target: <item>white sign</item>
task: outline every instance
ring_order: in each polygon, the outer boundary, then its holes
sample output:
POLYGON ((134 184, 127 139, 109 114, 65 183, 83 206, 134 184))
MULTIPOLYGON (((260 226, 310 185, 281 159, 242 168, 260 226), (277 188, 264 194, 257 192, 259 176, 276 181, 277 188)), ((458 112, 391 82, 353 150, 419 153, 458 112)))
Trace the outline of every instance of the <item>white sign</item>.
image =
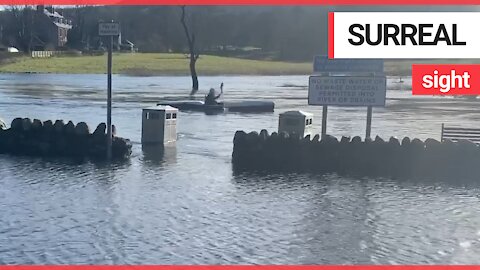
POLYGON ((384 76, 375 77, 367 76, 311 76, 309 79, 308 105, 315 105, 348 106, 385 106, 386 92, 386 77, 384 76))
POLYGON ((459 58, 480 58, 480 36, 477 31, 480 24, 480 12, 334 12, 329 18, 329 58, 366 58, 370 59, 377 58, 391 59, 408 58, 412 59, 459 58))
POLYGON ((102 36, 116 36, 120 35, 120 24, 118 23, 111 22, 109 23, 99 23, 99 35, 102 36))

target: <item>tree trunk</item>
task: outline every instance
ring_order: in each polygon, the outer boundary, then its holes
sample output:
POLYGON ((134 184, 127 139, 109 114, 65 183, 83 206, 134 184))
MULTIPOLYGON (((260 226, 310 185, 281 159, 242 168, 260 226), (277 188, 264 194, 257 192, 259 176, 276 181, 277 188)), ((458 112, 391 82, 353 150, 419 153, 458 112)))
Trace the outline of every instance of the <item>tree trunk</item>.
POLYGON ((198 91, 199 87, 198 79, 196 69, 196 62, 199 56, 199 54, 195 52, 195 36, 193 33, 190 35, 187 25, 185 21, 185 6, 181 6, 182 9, 181 22, 184 29, 185 35, 186 35, 189 49, 190 59, 190 71, 192 79, 192 89, 190 95, 192 96, 198 91))
POLYGON ((194 55, 190 51, 190 71, 192 79, 192 90, 190 94, 191 95, 193 95, 198 91, 199 87, 198 79, 196 71, 196 59, 194 55))

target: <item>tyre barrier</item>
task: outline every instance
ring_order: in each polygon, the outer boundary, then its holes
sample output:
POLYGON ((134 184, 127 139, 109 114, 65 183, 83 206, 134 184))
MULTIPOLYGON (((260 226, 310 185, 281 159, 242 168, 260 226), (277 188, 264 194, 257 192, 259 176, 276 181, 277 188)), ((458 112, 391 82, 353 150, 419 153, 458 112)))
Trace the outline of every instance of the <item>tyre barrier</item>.
MULTIPOLYGON (((0 129, 0 154, 23 155, 49 157, 73 157, 97 159, 106 159, 106 148, 107 136, 105 123, 100 123, 92 134, 90 130, 86 122, 81 122, 76 125, 70 120, 66 125, 61 119, 54 122, 50 120, 43 122, 37 119, 32 120, 28 118, 14 118, 9 129, 0 129)), ((115 159, 123 159, 128 158, 131 154, 132 143, 127 139, 121 138, 113 135, 112 142, 112 157, 115 159)))
POLYGON ((420 178, 477 179, 480 175, 480 147, 471 141, 465 140, 454 142, 447 140, 440 142, 434 139, 428 139, 423 141, 406 137, 400 141, 392 136, 387 142, 378 136, 373 140, 362 141, 361 137, 343 137, 339 140, 333 136, 327 135, 321 140, 319 135, 303 138, 283 132, 279 134, 275 132, 270 135, 263 129, 260 133, 239 131, 235 132, 232 162, 234 171, 239 172, 251 171, 274 172, 323 173, 337 173, 343 175, 378 177, 405 178, 420 178))

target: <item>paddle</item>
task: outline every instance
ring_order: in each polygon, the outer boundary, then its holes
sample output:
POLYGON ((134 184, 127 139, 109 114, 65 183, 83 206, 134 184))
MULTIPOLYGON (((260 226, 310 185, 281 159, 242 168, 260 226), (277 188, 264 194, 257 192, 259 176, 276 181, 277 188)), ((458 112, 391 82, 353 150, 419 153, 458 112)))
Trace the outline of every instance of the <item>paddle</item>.
POLYGON ((221 89, 220 95, 222 98, 222 105, 224 103, 223 88, 224 83, 222 82, 220 86, 220 91, 221 89))

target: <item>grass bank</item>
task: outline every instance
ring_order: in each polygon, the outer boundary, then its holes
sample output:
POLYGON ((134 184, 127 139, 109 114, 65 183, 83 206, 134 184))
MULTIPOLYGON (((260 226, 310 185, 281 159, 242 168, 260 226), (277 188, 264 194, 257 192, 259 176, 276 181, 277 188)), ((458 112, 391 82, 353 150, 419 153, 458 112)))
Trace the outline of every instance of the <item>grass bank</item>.
MULTIPOLYGON (((311 73, 312 67, 312 63, 297 63, 242 59, 205 55, 201 55, 197 63, 197 70, 200 75, 220 75, 229 74, 262 75, 284 75, 307 74, 311 73)), ((0 65, 0 72, 17 73, 62 73, 85 74, 100 74, 106 72, 106 55, 102 56, 73 56, 44 58, 18 57, 13 62, 0 65)), ((113 54, 113 72, 117 74, 122 74, 143 76, 156 75, 189 75, 189 61, 185 55, 181 54, 141 53, 135 54, 113 54)))
MULTIPOLYGON (((312 73, 312 62, 301 63, 261 60, 254 60, 206 55, 202 55, 197 63, 197 70, 200 76, 205 75, 308 75, 312 73)), ((26 56, 12 58, 7 61, 0 62, 0 72, 9 73, 61 73, 84 74, 101 74, 106 72, 106 55, 101 56, 63 56, 48 58, 33 58, 26 56)), ((153 53, 141 53, 133 54, 124 53, 113 55, 113 73, 120 74, 142 76, 165 75, 189 75, 189 61, 185 55, 181 54, 153 53)), ((432 64, 449 63, 480 63, 479 60, 386 60, 385 64, 385 71, 388 75, 407 76, 411 74, 411 64, 416 63, 428 63, 432 64)))

